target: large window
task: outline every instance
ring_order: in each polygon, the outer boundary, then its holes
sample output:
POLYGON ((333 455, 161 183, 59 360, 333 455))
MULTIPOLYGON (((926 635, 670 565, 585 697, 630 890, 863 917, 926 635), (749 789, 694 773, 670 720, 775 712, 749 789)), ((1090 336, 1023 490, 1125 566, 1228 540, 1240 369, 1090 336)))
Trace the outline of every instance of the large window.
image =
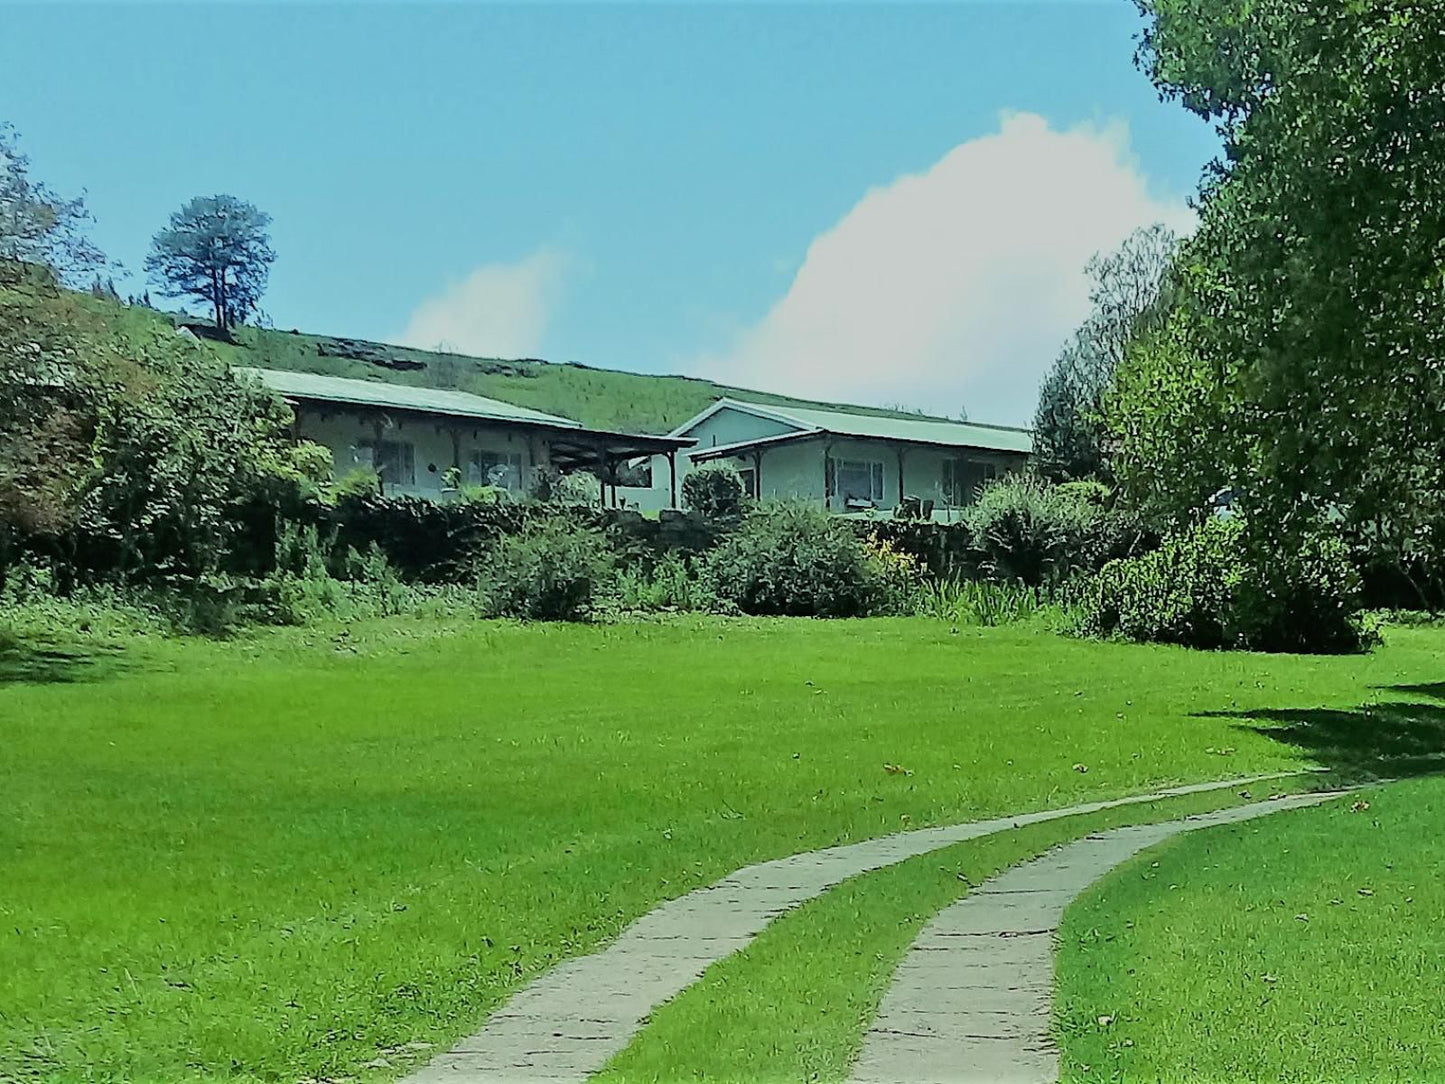
POLYGON ((884 499, 883 488, 884 467, 880 461, 837 459, 829 457, 827 461, 827 496, 837 498, 845 505, 880 505, 884 499))
POLYGON ((985 482, 996 477, 997 471, 994 463, 962 458, 944 460, 942 478, 942 491, 945 499, 950 506, 965 506, 973 503, 985 482))
POLYGON ((522 458, 520 453, 477 450, 472 453, 469 460, 467 480, 470 485, 494 487, 520 493, 522 486, 522 458))
POLYGON ((378 441, 363 441, 358 444, 355 458, 358 465, 369 466, 376 471, 383 486, 400 486, 409 487, 414 485, 414 449, 412 443, 382 440, 378 441))

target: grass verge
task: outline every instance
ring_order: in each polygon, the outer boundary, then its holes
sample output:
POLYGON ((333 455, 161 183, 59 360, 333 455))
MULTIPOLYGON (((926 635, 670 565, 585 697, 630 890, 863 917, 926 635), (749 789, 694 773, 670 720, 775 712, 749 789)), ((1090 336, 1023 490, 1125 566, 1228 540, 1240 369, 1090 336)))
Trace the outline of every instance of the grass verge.
POLYGON ((1067 1082, 1163 1080, 1168 1082, 1327 1081, 1341 1083, 1445 1080, 1445 1031, 1440 1024, 1445 985, 1445 854, 1445 778, 1436 776, 1365 791, 1358 797, 1242 825, 1208 829, 1170 842, 1121 867, 1072 906, 1063 925, 1056 1010, 1067 1082))
POLYGON ((824 1084, 844 1080, 899 962, 922 928, 936 913, 990 878, 1051 848, 1096 831, 1184 817, 1279 793, 1291 793, 1313 786, 1318 779, 1297 777, 1261 783, 1243 792, 1226 791, 1190 795, 1035 824, 964 842, 849 880, 772 923, 748 948, 712 966, 700 981, 655 1013, 648 1026, 596 1078, 598 1084, 669 1084, 703 1079, 726 1084, 813 1082, 824 1084))

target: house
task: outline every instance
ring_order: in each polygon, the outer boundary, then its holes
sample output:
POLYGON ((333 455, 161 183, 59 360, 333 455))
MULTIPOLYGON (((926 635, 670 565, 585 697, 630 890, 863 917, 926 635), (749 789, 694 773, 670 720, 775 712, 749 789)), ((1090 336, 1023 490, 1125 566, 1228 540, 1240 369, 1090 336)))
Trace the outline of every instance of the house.
MULTIPOLYGON (((492 486, 523 495, 539 470, 588 470, 615 484, 617 465, 640 456, 654 456, 662 465, 661 481, 673 506, 677 504, 666 476, 679 451, 692 445, 691 437, 626 434, 587 428, 577 421, 464 392, 300 372, 237 367, 237 372, 253 377, 282 396, 293 407, 295 436, 330 448, 337 478, 358 469, 376 472, 382 493, 442 499, 461 485, 492 486)), ((617 503, 617 486, 603 485, 602 503, 617 503)))
MULTIPOLYGON (((880 416, 843 410, 767 405, 722 398, 668 435, 696 443, 679 458, 681 476, 709 462, 731 463, 741 474, 746 491, 753 497, 806 499, 839 513, 894 510, 903 498, 916 498, 938 518, 948 519, 951 512, 972 502, 985 481, 1022 467, 1034 447, 1029 430, 918 417, 880 416)), ((650 499, 654 503, 664 498, 655 487, 650 499)), ((634 498, 645 505, 649 499, 639 494, 634 498)))

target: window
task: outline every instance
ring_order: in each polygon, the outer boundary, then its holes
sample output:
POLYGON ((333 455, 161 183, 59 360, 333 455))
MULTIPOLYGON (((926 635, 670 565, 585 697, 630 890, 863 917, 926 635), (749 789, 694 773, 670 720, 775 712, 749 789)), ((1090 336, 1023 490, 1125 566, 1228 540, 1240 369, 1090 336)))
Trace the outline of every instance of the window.
POLYGON ((849 504, 880 504, 883 500, 883 463, 874 461, 835 459, 828 457, 826 465, 827 496, 840 498, 845 507, 849 504))
POLYGON ((757 491, 757 476, 754 467, 738 468, 737 472, 741 483, 744 495, 755 498, 761 496, 757 491))
POLYGON ((358 465, 369 466, 376 471, 383 486, 414 486, 414 449, 411 443, 384 440, 380 441, 363 441, 357 445, 354 457, 358 465))
POLYGON ((467 480, 469 485, 494 487, 520 493, 522 486, 522 458, 519 452, 503 452, 488 450, 478 450, 471 453, 468 464, 467 480))
POLYGON ((995 463, 963 458, 945 460, 943 464, 942 491, 944 498, 950 506, 965 506, 971 504, 977 499, 978 493, 985 482, 998 476, 995 463))

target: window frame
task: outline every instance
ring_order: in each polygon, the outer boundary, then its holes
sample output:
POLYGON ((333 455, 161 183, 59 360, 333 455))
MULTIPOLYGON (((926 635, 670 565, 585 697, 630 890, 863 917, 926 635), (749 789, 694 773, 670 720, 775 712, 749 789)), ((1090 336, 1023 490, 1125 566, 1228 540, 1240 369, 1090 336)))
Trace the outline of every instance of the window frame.
POLYGON ((474 448, 468 454, 466 464, 467 485, 494 487, 488 476, 490 472, 498 467, 504 467, 511 471, 511 481, 515 483, 495 486, 513 493, 520 493, 523 488, 524 463, 522 453, 514 450, 500 450, 489 448, 474 448), (484 459, 493 460, 493 465, 485 468, 481 465, 484 459))
POLYGON ((826 461, 826 494, 827 498, 838 497, 845 503, 854 500, 868 501, 876 508, 884 503, 886 494, 885 465, 881 460, 861 458, 846 458, 829 455, 826 461), (867 472, 869 495, 862 497, 841 493, 840 475, 847 469, 860 473, 867 472))

